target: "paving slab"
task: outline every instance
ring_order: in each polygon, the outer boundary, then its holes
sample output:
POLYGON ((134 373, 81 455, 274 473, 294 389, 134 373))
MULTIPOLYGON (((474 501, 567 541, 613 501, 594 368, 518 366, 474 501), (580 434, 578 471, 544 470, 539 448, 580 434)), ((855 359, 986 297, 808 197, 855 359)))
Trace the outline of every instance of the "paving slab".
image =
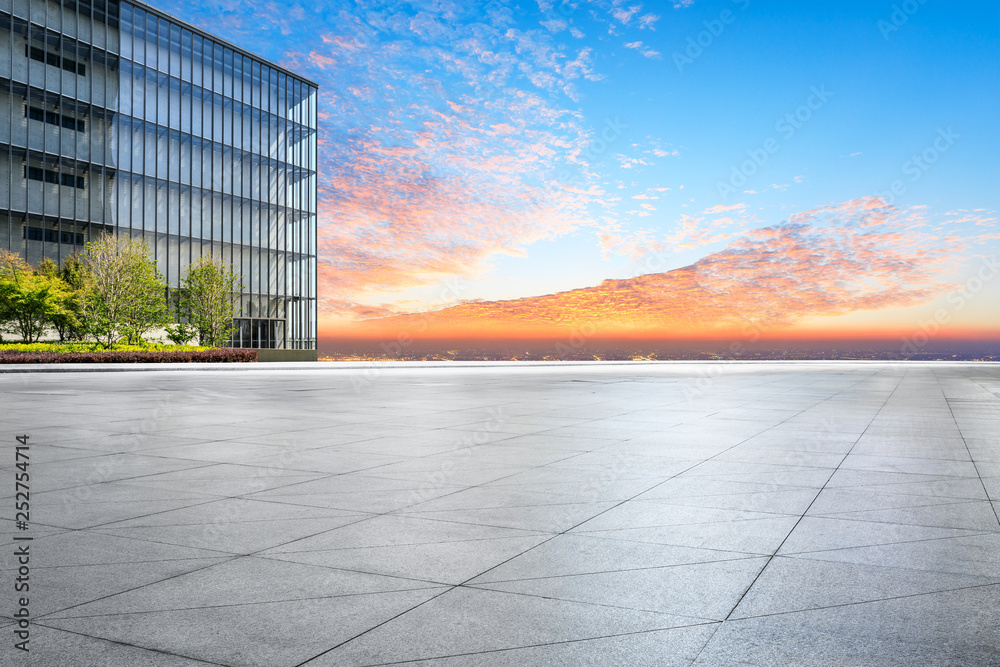
POLYGON ((25 526, 0 516, 1 574, 6 597, 0 608, 0 665, 115 665, 263 667, 529 665, 995 665, 1000 648, 1000 364, 867 362, 615 363, 478 363, 213 365, 1 368, 0 501, 14 504, 14 434, 31 435, 31 521, 25 526), (13 648, 15 548, 30 543, 30 659, 13 648))

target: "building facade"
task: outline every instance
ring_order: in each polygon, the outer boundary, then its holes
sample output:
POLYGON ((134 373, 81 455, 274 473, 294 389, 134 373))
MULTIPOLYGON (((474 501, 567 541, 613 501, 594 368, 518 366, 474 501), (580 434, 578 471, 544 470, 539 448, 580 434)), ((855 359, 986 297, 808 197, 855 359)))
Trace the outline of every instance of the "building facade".
POLYGON ((117 0, 0 0, 0 246, 19 253, 35 265, 44 257, 59 262, 102 233, 129 234, 145 240, 169 288, 176 288, 190 263, 206 255, 221 259, 234 268, 244 284, 233 342, 234 346, 315 350, 317 331, 317 85, 142 3, 117 0))

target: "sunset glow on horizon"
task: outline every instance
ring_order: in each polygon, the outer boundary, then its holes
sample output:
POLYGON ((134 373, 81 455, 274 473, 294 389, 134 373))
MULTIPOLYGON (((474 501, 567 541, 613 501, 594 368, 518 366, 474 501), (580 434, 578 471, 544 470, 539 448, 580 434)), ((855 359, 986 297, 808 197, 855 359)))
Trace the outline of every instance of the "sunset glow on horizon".
POLYGON ((304 4, 172 1, 163 8, 241 44, 259 44, 261 54, 320 83, 319 284, 321 341, 476 341, 653 340, 684 342, 757 339, 823 341, 934 339, 1000 341, 1000 189, 995 186, 1000 135, 1000 9, 994 1, 947 4, 846 1, 830 3, 683 0, 666 4, 617 0, 506 2, 324 0, 304 4))

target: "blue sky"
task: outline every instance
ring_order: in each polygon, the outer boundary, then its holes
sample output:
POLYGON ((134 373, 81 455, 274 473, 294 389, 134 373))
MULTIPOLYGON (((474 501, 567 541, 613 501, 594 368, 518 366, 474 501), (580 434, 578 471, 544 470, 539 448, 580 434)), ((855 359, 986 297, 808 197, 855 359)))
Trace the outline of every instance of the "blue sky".
MULTIPOLYGON (((831 298, 839 307, 784 314, 788 322, 851 318, 861 323, 915 322, 997 251, 998 189, 995 185, 1000 105, 1000 10, 997 2, 766 2, 753 0, 662 3, 598 0, 591 2, 341 2, 289 3, 194 2, 163 2, 163 9, 314 79, 321 85, 321 285, 325 316, 332 320, 434 309, 457 300, 515 299, 598 285, 603 280, 682 268, 722 254, 754 264, 754 250, 732 252, 754 230, 774 228, 799 217, 815 227, 821 217, 829 234, 809 237, 814 248, 847 246, 867 198, 883 196, 879 232, 907 272, 878 286, 834 285, 822 289, 879 294, 879 301, 831 298), (920 283, 923 302, 905 288, 920 283)), ((1000 330, 1000 315, 986 305, 1000 290, 991 282, 961 322, 1000 330)), ((822 260, 795 266, 803 284, 821 284, 822 260)))

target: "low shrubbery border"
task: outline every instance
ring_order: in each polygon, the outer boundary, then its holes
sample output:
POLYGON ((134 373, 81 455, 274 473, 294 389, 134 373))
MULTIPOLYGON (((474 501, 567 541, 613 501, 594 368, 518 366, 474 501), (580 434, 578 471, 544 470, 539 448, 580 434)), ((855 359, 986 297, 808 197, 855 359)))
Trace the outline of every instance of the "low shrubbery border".
POLYGON ((99 352, 27 352, 0 350, 0 364, 76 363, 200 363, 213 362, 233 363, 257 361, 257 350, 241 348, 220 348, 198 351, 118 351, 114 350, 99 352))

